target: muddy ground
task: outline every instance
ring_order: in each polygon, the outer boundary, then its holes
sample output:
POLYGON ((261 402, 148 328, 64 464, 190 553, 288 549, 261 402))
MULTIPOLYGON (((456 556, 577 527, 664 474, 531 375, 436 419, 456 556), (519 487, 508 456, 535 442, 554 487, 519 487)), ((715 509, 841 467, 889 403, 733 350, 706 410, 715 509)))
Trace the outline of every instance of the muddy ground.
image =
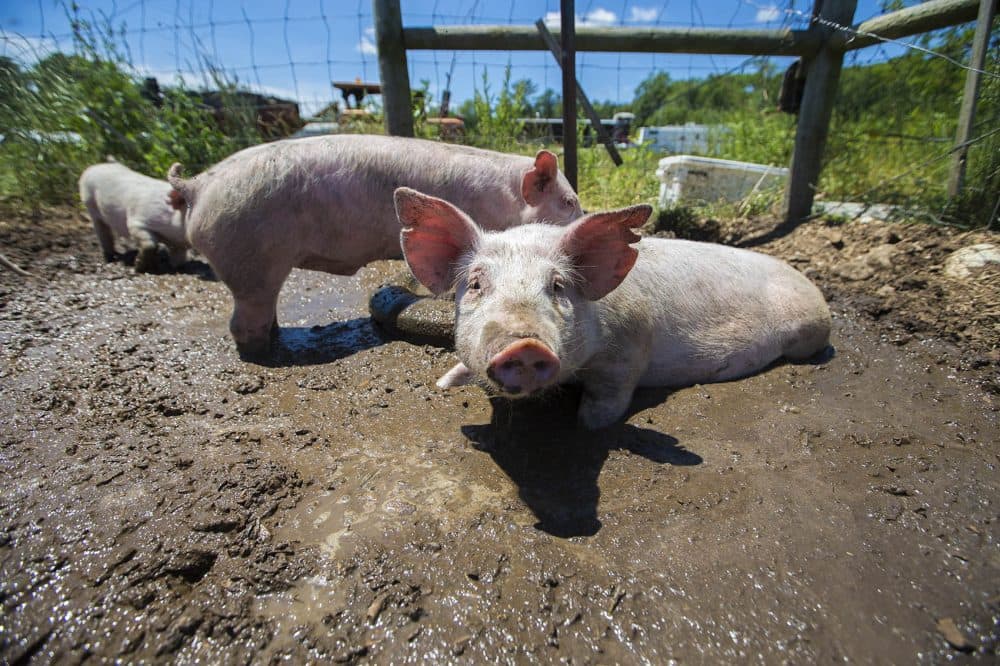
POLYGON ((84 661, 339 662, 804 663, 845 659, 858 662, 935 663, 952 660, 995 663, 1000 647, 1000 472, 998 468, 999 274, 993 270, 961 284, 941 274, 948 252, 990 236, 898 224, 810 223, 786 238, 760 243, 766 220, 705 227, 719 238, 783 256, 821 285, 834 311, 834 355, 803 365, 779 365, 744 381, 638 394, 626 423, 596 434, 573 429, 574 395, 570 389, 541 403, 494 404, 476 387, 439 391, 433 381, 455 361, 448 349, 385 339, 367 317, 367 293, 380 277, 374 268, 350 279, 296 271, 283 292, 279 349, 269 366, 240 362, 227 335, 229 293, 195 260, 179 274, 137 275, 124 263, 104 264, 88 226, 74 210, 50 210, 34 217, 5 213, 0 220, 0 249, 39 279, 0 270, 0 603, 0 661, 11 664, 84 661))

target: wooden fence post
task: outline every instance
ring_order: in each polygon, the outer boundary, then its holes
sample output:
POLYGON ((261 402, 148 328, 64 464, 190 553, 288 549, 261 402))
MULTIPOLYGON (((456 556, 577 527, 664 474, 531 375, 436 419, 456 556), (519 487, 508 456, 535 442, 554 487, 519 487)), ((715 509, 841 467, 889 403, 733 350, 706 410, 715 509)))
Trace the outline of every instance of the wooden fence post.
POLYGON ((575 47, 575 0, 561 0, 560 5, 561 27, 560 25, 562 51, 561 56, 562 81, 563 125, 563 145, 564 149, 563 170, 565 175, 574 191, 577 191, 576 96, 575 47))
POLYGON ((386 132, 390 135, 410 137, 414 136, 413 115, 405 45, 403 39, 403 30, 399 0, 372 0, 374 24, 376 36, 386 132))
POLYGON ((981 75, 979 70, 984 68, 991 26, 996 9, 997 0, 980 0, 975 36, 966 79, 955 142, 956 149, 953 155, 947 195, 954 199, 961 191, 964 183, 969 141, 974 120, 979 91, 981 75))
POLYGON ((831 38, 837 29, 823 22, 850 27, 852 23, 857 0, 815 0, 819 9, 817 23, 810 29, 822 32, 825 41, 814 58, 803 63, 806 67, 806 81, 799 113, 794 147, 786 196, 785 224, 794 224, 805 219, 811 214, 815 192, 821 170, 822 158, 842 67, 844 53, 831 38))

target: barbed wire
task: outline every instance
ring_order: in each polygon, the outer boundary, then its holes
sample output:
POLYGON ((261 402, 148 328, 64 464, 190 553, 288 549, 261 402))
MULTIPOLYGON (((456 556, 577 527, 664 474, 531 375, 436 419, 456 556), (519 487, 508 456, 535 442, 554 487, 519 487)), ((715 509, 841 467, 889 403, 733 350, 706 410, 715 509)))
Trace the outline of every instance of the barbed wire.
MULTIPOLYGON (((873 39, 885 44, 892 44, 903 48, 920 52, 930 56, 940 58, 961 69, 974 72, 995 78, 1000 78, 1000 75, 986 70, 975 68, 954 59, 946 54, 904 40, 884 37, 872 32, 864 31, 852 26, 847 26, 819 16, 808 15, 790 6, 782 11, 808 19, 810 22, 828 27, 848 35, 849 39, 861 36, 873 39)), ((752 6, 762 9, 767 8, 752 0, 741 0, 752 6)))

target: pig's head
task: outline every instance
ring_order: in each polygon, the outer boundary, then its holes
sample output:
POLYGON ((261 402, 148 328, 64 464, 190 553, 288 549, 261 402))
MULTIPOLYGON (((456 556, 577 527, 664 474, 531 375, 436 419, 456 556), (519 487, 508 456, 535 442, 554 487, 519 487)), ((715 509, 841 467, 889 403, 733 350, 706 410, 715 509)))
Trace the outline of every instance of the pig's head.
POLYGON ((467 369, 447 374, 439 384, 447 387, 478 379, 494 392, 510 397, 524 397, 570 379, 597 350, 600 328, 595 302, 615 289, 631 270, 639 252, 631 245, 640 239, 632 230, 647 221, 652 209, 644 205, 608 212, 590 214, 566 227, 539 224, 525 225, 499 232, 482 232, 467 215, 448 202, 403 187, 395 191, 396 211, 402 225, 401 243, 406 261, 416 277, 436 295, 456 286, 456 351, 467 369))
POLYGON ((533 166, 523 171, 521 183, 521 194, 527 205, 522 214, 522 222, 545 222, 562 225, 577 219, 583 214, 578 197, 566 178, 558 169, 558 161, 556 155, 546 150, 541 150, 536 155, 533 166))

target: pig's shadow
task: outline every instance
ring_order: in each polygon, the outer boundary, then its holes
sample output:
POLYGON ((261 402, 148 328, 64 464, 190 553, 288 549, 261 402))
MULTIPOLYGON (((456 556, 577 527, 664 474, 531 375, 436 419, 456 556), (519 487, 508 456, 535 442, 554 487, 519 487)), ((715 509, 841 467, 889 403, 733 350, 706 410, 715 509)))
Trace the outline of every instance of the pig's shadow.
POLYGON ((309 327, 281 327, 276 337, 272 339, 269 351, 263 357, 240 353, 241 360, 269 367, 284 367, 318 365, 334 362, 358 352, 384 344, 385 340, 369 317, 334 322, 323 326, 318 325, 309 327))
MULTIPOLYGON (((152 274, 179 274, 192 275, 204 281, 218 281, 209 263, 196 259, 189 259, 183 264, 173 269, 169 264, 168 253, 161 247, 158 251, 158 268, 152 274)), ((133 248, 115 254, 115 260, 120 261, 126 266, 133 267, 139 252, 133 248)))
MULTIPOLYGON (((596 534, 601 526, 597 511, 600 494, 598 478, 611 450, 627 450, 657 464, 684 466, 701 464, 703 458, 681 447, 676 438, 656 431, 623 423, 592 433, 576 426, 575 422, 580 393, 578 389, 567 388, 543 400, 511 401, 500 398, 491 399, 493 412, 490 424, 462 426, 462 433, 479 449, 488 453, 517 486, 520 496, 537 518, 536 528, 558 537, 589 536, 596 534)), ((662 402, 668 392, 656 391, 653 397, 645 390, 636 393, 630 413, 634 413, 651 404, 662 402)))

